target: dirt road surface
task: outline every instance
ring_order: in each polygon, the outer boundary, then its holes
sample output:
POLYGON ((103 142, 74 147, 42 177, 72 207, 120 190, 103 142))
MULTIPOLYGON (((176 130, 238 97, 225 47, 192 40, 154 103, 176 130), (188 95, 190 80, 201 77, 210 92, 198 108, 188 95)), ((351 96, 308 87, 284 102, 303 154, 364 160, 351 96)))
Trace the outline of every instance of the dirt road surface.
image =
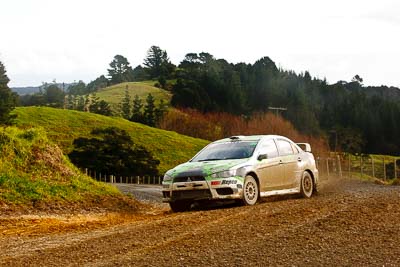
POLYGON ((385 186, 356 181, 343 181, 325 187, 320 194, 310 199, 304 199, 293 197, 276 197, 265 199, 259 204, 249 207, 232 206, 178 213, 171 213, 166 206, 156 206, 135 215, 91 214, 49 218, 45 217, 3 218, 0 239, 0 266, 279 266, 400 266, 400 186, 385 186))

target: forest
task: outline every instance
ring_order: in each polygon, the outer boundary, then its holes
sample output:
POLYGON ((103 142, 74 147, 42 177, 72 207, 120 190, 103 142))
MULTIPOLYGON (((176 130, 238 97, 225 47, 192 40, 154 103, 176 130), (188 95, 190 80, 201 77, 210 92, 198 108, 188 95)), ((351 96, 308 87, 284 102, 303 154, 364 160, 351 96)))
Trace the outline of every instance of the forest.
MULTIPOLYGON (((252 64, 241 63, 233 64, 224 59, 218 59, 208 53, 188 53, 177 67, 171 62, 166 51, 157 46, 153 46, 149 49, 142 65, 132 68, 126 57, 117 54, 110 64, 107 75, 102 75, 86 85, 82 81, 68 89, 70 97, 96 92, 100 88, 123 82, 154 80, 157 86, 169 90, 172 94, 171 105, 178 108, 196 110, 204 114, 213 113, 226 113, 239 116, 250 120, 254 114, 270 111, 277 107, 282 109, 273 111, 287 119, 303 134, 319 137, 323 136, 328 140, 331 150, 340 150, 356 153, 376 153, 398 155, 400 150, 400 127, 397 123, 400 119, 400 89, 395 87, 379 86, 364 86, 362 77, 356 74, 351 81, 339 81, 329 85, 325 79, 314 78, 307 70, 301 73, 278 68, 273 60, 264 56, 252 64)), ((26 96, 20 100, 24 105, 43 104, 44 99, 55 96, 54 88, 47 86, 42 94, 26 96)))

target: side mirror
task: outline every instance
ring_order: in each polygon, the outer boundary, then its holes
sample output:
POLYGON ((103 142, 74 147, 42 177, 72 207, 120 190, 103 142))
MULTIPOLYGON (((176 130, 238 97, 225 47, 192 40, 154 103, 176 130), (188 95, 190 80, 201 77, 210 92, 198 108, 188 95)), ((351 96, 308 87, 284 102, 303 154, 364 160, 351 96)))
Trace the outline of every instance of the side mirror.
POLYGON ((261 161, 268 158, 267 154, 260 154, 257 158, 258 161, 261 161))

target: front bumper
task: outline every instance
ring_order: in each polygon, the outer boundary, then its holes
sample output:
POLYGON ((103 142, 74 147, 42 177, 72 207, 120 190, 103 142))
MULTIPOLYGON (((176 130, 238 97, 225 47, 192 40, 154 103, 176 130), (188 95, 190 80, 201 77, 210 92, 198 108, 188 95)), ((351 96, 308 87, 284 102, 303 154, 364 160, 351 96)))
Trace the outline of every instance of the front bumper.
POLYGON ((182 200, 190 200, 194 201, 199 200, 207 200, 238 199, 242 198, 243 192, 243 185, 241 181, 233 177, 231 178, 218 179, 190 182, 163 182, 162 195, 163 193, 163 202, 172 202, 182 200))

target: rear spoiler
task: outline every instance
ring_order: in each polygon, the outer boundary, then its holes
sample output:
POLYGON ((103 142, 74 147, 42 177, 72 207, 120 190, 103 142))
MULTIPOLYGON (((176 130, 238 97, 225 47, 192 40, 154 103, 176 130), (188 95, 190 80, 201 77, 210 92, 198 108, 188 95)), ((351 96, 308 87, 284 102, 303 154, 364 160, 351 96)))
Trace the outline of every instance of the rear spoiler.
POLYGON ((311 147, 309 143, 296 143, 300 148, 306 152, 311 152, 311 147))

